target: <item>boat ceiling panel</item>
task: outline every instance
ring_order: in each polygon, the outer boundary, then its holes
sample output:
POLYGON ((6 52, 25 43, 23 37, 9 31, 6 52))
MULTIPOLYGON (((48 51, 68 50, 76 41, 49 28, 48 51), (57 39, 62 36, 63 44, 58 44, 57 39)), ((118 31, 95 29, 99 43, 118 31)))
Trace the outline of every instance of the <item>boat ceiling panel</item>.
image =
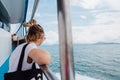
MULTIPOLYGON (((8 19, 9 17, 9 23, 20 23, 24 20, 25 8, 25 4, 26 6, 25 0, 1 0, 2 5, 3 3, 4 8, 2 8, 6 10, 2 10, 5 12, 6 11, 8 12, 5 14, 9 13, 7 14, 9 15, 4 15, 7 16, 8 19)), ((0 12, 1 12, 1 11, 0 10, 0 12)))

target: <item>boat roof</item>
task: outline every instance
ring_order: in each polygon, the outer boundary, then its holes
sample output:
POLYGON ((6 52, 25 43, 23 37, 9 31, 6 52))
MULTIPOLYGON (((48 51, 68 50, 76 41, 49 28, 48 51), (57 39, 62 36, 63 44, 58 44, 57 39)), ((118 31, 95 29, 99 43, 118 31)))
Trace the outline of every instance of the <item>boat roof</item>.
POLYGON ((0 20, 1 22, 14 24, 17 23, 21 23, 25 20, 26 12, 28 1, 29 0, 0 0, 0 20))

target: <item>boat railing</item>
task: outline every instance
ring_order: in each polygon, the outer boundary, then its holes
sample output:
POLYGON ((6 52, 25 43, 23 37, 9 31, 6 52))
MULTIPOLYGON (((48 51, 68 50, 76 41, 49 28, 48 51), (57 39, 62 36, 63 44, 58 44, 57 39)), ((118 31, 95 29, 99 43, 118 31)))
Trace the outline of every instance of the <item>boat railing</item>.
POLYGON ((48 80, 59 80, 55 75, 49 68, 47 65, 39 65, 42 70, 44 74, 47 79, 48 80))

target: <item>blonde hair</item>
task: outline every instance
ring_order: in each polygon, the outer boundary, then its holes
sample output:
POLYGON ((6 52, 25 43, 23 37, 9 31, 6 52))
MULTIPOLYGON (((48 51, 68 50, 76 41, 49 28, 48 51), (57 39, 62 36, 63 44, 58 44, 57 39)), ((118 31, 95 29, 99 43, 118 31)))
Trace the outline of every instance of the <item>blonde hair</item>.
POLYGON ((26 40, 27 42, 36 41, 39 39, 40 39, 41 35, 44 34, 44 30, 43 30, 42 26, 38 25, 36 21, 37 20, 31 20, 30 22, 24 23, 23 24, 24 27, 29 27, 28 32, 26 36, 26 40))

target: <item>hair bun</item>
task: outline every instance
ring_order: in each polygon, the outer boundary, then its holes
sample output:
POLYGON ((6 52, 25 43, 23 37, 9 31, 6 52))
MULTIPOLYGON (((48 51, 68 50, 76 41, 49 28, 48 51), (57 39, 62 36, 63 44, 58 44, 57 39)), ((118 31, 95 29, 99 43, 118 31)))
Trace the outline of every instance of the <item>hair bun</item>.
POLYGON ((37 25, 37 21, 33 19, 31 21, 23 23, 23 26, 26 27, 30 27, 34 25, 37 25))

